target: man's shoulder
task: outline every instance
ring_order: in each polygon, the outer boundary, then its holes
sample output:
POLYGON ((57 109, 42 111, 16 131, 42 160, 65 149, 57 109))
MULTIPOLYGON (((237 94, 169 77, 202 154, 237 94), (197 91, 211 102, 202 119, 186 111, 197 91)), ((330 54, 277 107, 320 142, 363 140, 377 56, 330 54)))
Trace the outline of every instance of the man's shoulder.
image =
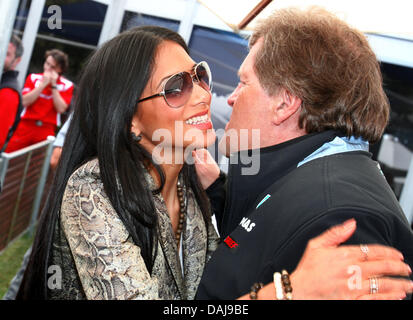
POLYGON ((12 99, 14 98, 18 99, 18 93, 15 89, 7 87, 3 88, 0 88, 0 91, 1 99, 12 99))
POLYGON ((257 206, 262 210, 277 211, 284 212, 286 221, 292 218, 297 222, 305 223, 319 216, 337 209, 345 212, 354 210, 371 214, 377 216, 389 217, 400 216, 401 212, 394 194, 374 161, 362 154, 353 154, 345 153, 316 159, 294 170, 268 188, 257 200, 257 206))
POLYGON ((18 72, 12 70, 10 71, 4 72, 0 80, 0 90, 3 89, 7 88, 12 89, 17 92, 20 92, 20 87, 17 79, 18 73, 18 72))
POLYGON ((371 159, 369 152, 360 151, 355 152, 345 152, 327 156, 313 160, 293 170, 280 181, 285 185, 293 184, 295 189, 307 190, 312 192, 306 192, 307 195, 316 196, 313 192, 319 188, 327 188, 330 193, 345 191, 351 189, 353 193, 354 188, 370 188, 372 183, 377 186, 385 187, 386 181, 377 163, 371 159), (362 179, 362 177, 369 177, 369 179, 362 179))

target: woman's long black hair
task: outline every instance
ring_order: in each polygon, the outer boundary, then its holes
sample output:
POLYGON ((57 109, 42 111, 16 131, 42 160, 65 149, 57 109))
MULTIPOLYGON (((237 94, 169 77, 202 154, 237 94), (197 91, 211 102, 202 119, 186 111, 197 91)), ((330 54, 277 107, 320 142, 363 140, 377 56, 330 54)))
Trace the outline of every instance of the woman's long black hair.
MULTIPOLYGON (((135 28, 120 34, 106 43, 90 57, 82 73, 74 103, 75 109, 63 148, 62 154, 52 186, 40 219, 29 262, 16 299, 47 299, 47 271, 51 258, 51 252, 54 230, 59 221, 61 204, 68 179, 75 170, 88 161, 97 157, 99 161, 100 172, 105 192, 133 240, 135 244, 139 246, 148 271, 152 272, 157 246, 157 217, 152 198, 152 193, 145 184, 143 163, 151 162, 161 176, 161 187, 155 192, 161 192, 165 178, 161 168, 154 163, 150 154, 131 139, 131 127, 132 119, 138 108, 137 102, 151 75, 155 62, 156 49, 162 41, 167 40, 176 42, 189 52, 184 40, 175 32, 161 27, 147 26, 135 28)), ((183 171, 185 182, 191 187, 199 204, 205 220, 209 214, 209 206, 207 198, 197 178, 193 165, 184 164, 183 171)))

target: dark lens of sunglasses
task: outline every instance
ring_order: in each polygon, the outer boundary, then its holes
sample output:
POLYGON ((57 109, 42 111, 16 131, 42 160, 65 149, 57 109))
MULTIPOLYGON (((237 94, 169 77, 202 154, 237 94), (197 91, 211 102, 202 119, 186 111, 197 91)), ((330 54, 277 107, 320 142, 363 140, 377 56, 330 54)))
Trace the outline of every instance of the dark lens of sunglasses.
POLYGON ((199 81, 199 82, 205 89, 209 90, 210 88, 210 78, 209 73, 204 64, 199 64, 196 69, 196 76, 199 81))
POLYGON ((172 77, 166 82, 165 87, 165 97, 168 104, 172 107, 179 107, 186 103, 190 95, 192 87, 192 80, 190 74, 186 72, 182 72, 172 77))

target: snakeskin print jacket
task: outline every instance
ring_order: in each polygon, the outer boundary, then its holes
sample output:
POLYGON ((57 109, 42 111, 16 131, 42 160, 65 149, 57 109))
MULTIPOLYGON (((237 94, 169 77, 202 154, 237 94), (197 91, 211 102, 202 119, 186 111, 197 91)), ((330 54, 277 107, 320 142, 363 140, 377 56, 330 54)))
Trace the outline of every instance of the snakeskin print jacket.
MULTIPOLYGON (((170 220, 164 200, 160 194, 154 196, 155 207, 158 214, 158 246, 152 274, 148 272, 138 246, 134 243, 106 195, 101 181, 98 161, 95 159, 82 166, 73 173, 68 181, 62 203, 60 218, 55 228, 52 251, 51 267, 61 271, 60 275, 61 279, 49 278, 49 299, 56 299, 193 299, 195 295, 205 265, 216 248, 219 239, 210 220, 206 226, 192 190, 187 191, 187 214, 182 237, 183 271, 181 265, 170 220)), ((145 178, 151 190, 155 190, 155 183, 148 172, 145 178)))

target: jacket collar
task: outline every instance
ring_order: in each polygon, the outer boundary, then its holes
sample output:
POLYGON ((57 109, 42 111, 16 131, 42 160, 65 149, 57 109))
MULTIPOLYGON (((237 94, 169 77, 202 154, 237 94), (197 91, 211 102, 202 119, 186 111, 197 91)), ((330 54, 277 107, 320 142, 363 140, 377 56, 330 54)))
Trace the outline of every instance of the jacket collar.
MULTIPOLYGON (((234 186, 236 186, 237 190, 243 194, 251 191, 251 189, 256 190, 256 188, 264 190, 271 184, 298 166, 297 164, 324 144, 329 141, 333 140, 338 134, 336 131, 330 130, 320 133, 308 134, 282 143, 264 148, 239 152, 234 156, 237 156, 239 161, 234 161, 235 165, 230 163, 229 170, 234 181, 234 186), (252 165, 258 168, 256 173, 251 175, 245 174, 245 168, 250 168, 251 164, 246 161, 248 154, 256 155, 250 160, 260 162, 252 165)), ((234 160, 232 156, 230 160, 234 160)))
POLYGON ((228 172, 229 180, 227 189, 232 191, 227 193, 223 227, 221 237, 229 234, 238 224, 243 213, 247 212, 256 203, 257 197, 276 181, 296 168, 299 162, 319 148, 325 143, 332 140, 337 136, 343 135, 333 130, 329 130, 319 133, 309 134, 275 145, 264 148, 239 152, 231 156, 228 172), (258 167, 258 171, 251 175, 245 174, 245 170, 253 166, 258 167), (246 159, 259 162, 251 165, 246 159))
POLYGON ((18 76, 19 72, 14 70, 9 70, 4 72, 3 71, 2 78, 1 77, 2 81, 2 82, 9 79, 16 79, 18 76))

